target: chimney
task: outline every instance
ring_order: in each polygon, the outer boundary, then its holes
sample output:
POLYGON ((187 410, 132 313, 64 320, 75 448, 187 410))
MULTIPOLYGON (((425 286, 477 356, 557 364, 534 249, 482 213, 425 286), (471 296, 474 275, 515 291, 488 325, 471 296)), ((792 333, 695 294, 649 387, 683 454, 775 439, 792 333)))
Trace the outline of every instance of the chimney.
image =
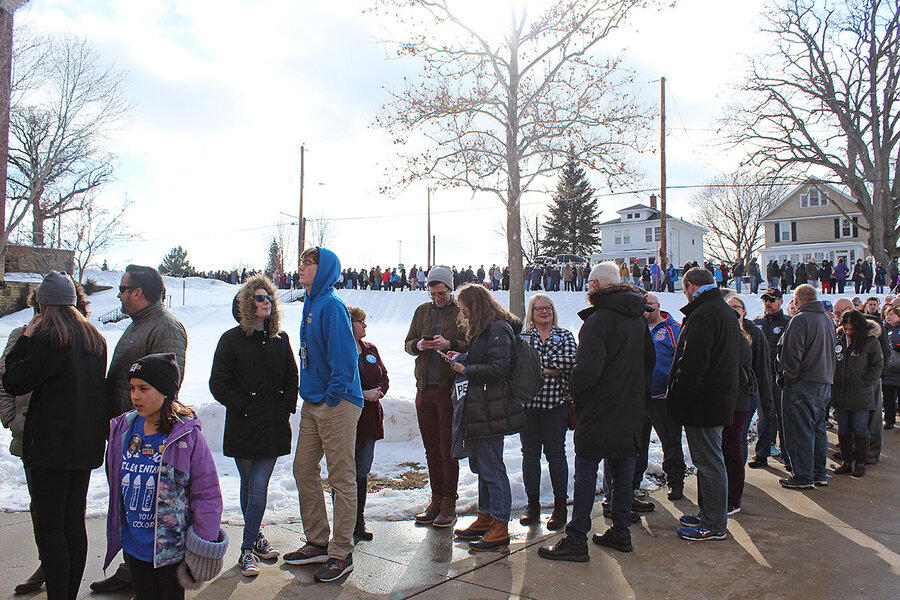
POLYGON ((655 194, 651 194, 650 197, 650 208, 654 210, 658 209, 657 208, 657 197, 655 194))

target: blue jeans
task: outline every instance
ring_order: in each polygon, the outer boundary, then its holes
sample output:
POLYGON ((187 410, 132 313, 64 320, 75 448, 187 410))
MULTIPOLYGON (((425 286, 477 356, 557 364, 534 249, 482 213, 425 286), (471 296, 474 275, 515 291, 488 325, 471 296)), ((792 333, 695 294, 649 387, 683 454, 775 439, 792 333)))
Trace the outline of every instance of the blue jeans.
POLYGON ((466 440, 466 445, 469 450, 469 465, 472 472, 478 475, 478 513, 483 514, 489 514, 499 521, 506 522, 510 521, 511 505, 511 492, 509 480, 503 460, 504 435, 466 440))
POLYGON ((773 378, 772 387, 775 413, 769 416, 760 414, 757 424, 758 437, 755 450, 755 457, 760 458, 770 457, 770 448, 776 441, 780 441, 780 451, 783 458, 788 462, 789 453, 785 441, 784 423, 782 401, 783 389, 777 385, 773 378))
POLYGON ((267 502, 267 487, 276 462, 276 458, 254 459, 247 459, 235 458, 240 477, 240 502, 244 521, 243 538, 240 550, 252 549, 259 533, 267 502))
POLYGON ((356 472, 357 479, 369 477, 374 458, 375 439, 368 437, 362 445, 357 444, 355 456, 356 472))
POLYGON ((522 452, 522 472, 525 490, 527 495, 540 495, 541 453, 542 447, 548 463, 550 478, 555 499, 567 499, 568 468, 565 445, 568 417, 568 404, 563 404, 551 409, 529 408, 524 409, 528 427, 520 433, 522 452))
POLYGON ((744 424, 741 440, 742 440, 742 450, 744 463, 746 463, 749 453, 749 446, 748 439, 750 424, 752 420, 754 413, 759 409, 760 399, 758 395, 753 395, 750 399, 750 409, 747 420, 744 424))
POLYGON ((825 470, 827 455, 827 438, 825 424, 825 411, 830 395, 830 386, 826 384, 799 381, 792 385, 785 387, 782 401, 785 432, 794 479, 802 483, 811 483, 825 478, 826 474, 825 470))
POLYGON ((736 291, 737 295, 742 293, 742 277, 740 276, 735 276, 734 279, 736 291))
POLYGON ((722 426, 710 427, 684 426, 692 461, 697 470, 698 492, 700 499, 700 526, 716 533, 727 531, 728 482, 722 446, 722 426))
MULTIPOLYGON (((566 536, 574 543, 579 545, 587 543, 587 534, 591 531, 591 518, 595 497, 599 463, 598 459, 576 455, 575 460, 574 491, 573 512, 571 520, 566 528, 566 536)), ((613 534, 617 536, 630 536, 631 508, 633 497, 632 480, 635 463, 635 456, 621 458, 605 459, 605 469, 611 481, 609 490, 604 490, 610 497, 613 534)))
POLYGON ((870 437, 868 426, 869 411, 865 410, 853 410, 835 409, 835 415, 837 422, 839 435, 851 435, 863 438, 870 437))

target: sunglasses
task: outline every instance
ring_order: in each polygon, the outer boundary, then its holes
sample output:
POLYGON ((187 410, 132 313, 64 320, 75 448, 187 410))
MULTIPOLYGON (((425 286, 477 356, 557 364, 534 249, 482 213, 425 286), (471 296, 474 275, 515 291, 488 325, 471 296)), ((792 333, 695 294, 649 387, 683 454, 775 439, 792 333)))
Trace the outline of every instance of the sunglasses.
POLYGON ((135 289, 138 287, 136 286, 122 286, 120 285, 118 289, 120 294, 124 294, 126 291, 135 289))
POLYGON ((273 296, 266 294, 257 294, 255 295, 254 296, 254 300, 259 303, 263 303, 263 302, 267 301, 271 304, 273 300, 273 296))

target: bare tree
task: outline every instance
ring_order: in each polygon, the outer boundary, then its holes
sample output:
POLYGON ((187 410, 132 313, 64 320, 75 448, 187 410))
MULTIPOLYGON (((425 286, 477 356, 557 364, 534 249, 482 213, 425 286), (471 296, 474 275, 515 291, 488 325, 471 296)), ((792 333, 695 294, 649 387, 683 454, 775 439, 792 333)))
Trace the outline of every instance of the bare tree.
POLYGON ((774 37, 770 51, 751 61, 749 78, 743 89, 745 93, 732 120, 732 142, 752 148, 752 161, 787 171, 818 167, 829 171, 849 189, 854 202, 866 218, 870 249, 880 262, 896 252, 900 211, 900 176, 896 167, 900 156, 900 104, 897 91, 900 78, 900 0, 843 0, 825 3, 812 0, 773 0, 765 30, 774 37))
MULTIPOLYGON (((281 217, 275 227, 272 237, 277 244, 280 252, 280 258, 281 270, 285 271, 291 263, 289 256, 293 249, 297 247, 296 239, 297 229, 296 222, 291 222, 281 217)), ((293 268, 296 269, 296 263, 293 268)))
POLYGON ((308 220, 310 227, 310 240, 313 246, 326 247, 330 245, 333 235, 333 231, 329 220, 321 216, 308 220))
POLYGON ((75 221, 71 224, 69 235, 79 282, 82 282, 85 269, 91 266, 100 254, 119 243, 135 238, 134 234, 125 231, 122 227, 125 213, 134 202, 126 200, 117 210, 111 211, 103 208, 92 199, 76 214, 75 221))
MULTIPOLYGON (((542 244, 540 236, 542 228, 539 224, 539 217, 537 213, 525 212, 524 210, 521 215, 523 228, 522 243, 522 254, 525 264, 533 262, 534 258, 542 254, 542 244)), ((495 232, 506 240, 507 237, 507 222, 505 218, 496 222, 495 232)))
POLYGON ((710 257, 732 264, 738 261, 748 265, 750 259, 765 244, 761 219, 779 200, 780 192, 773 179, 762 174, 745 171, 736 172, 714 178, 692 196, 692 203, 696 210, 697 223, 709 230, 706 240, 710 257))
POLYGON ((7 190, 7 231, 16 228, 30 212, 32 220, 32 243, 36 246, 44 245, 44 221, 72 211, 82 210, 113 172, 114 156, 105 149, 105 135, 126 117, 130 107, 120 89, 124 75, 112 67, 103 66, 97 50, 87 40, 70 37, 49 38, 38 47, 24 47, 23 52, 40 52, 38 57, 21 56, 22 63, 40 66, 31 73, 30 83, 15 92, 11 111, 7 190))
POLYGON ((628 88, 630 77, 624 70, 621 57, 598 59, 593 54, 599 43, 621 24, 632 7, 656 4, 656 0, 556 0, 536 18, 530 20, 525 10, 512 11, 506 31, 488 32, 462 20, 451 10, 449 0, 379 0, 375 10, 406 27, 405 39, 396 43, 397 55, 421 59, 423 70, 419 77, 408 79, 400 90, 388 90, 391 98, 376 120, 376 124, 388 130, 403 149, 402 164, 395 186, 423 179, 448 187, 459 186, 494 194, 506 206, 508 263, 510 268, 510 310, 521 317, 525 313, 520 211, 520 197, 558 169, 569 157, 569 145, 579 148, 578 161, 604 176, 608 184, 632 182, 635 173, 628 152, 640 146, 651 111, 639 110, 628 88))

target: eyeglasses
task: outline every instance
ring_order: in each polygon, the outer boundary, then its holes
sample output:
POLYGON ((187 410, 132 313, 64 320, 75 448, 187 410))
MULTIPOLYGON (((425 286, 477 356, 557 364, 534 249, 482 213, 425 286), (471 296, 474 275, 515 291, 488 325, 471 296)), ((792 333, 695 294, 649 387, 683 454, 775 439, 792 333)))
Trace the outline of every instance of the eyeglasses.
POLYGON ((315 265, 319 264, 315 262, 310 260, 302 260, 300 264, 304 267, 307 267, 315 265))
POLYGON ((366 322, 366 320, 364 319, 360 320, 352 320, 352 323, 356 323, 365 324, 366 322))
POLYGON ((551 306, 534 306, 533 309, 536 312, 551 312, 553 311, 553 307, 551 306))
POLYGON ((259 303, 263 303, 263 302, 267 301, 271 304, 274 298, 271 295, 267 294, 257 294, 255 295, 254 296, 254 300, 259 303))
POLYGON ((119 286, 119 294, 123 294, 127 291, 130 290, 137 289, 137 286, 119 286))
POLYGON ((433 298, 442 297, 446 297, 450 295, 450 291, 448 290, 449 291, 434 292, 430 292, 430 297, 433 298))

